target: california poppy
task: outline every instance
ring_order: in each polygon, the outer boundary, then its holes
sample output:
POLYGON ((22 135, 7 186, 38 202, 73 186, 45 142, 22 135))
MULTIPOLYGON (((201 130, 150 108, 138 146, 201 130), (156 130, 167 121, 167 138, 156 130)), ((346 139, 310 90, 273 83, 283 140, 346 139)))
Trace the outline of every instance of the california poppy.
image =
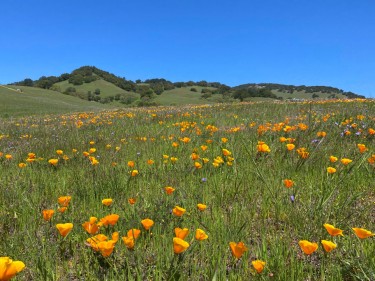
POLYGON ((174 229, 175 235, 177 237, 181 239, 185 239, 185 238, 189 233, 189 229, 185 228, 182 229, 177 227, 177 228, 174 229))
POLYGON ((134 198, 129 198, 128 200, 129 204, 134 205, 136 203, 136 199, 134 198))
POLYGON ((302 240, 298 243, 303 252, 307 255, 310 255, 318 249, 318 244, 314 242, 310 242, 306 240, 302 240))
POLYGON ((338 158, 334 156, 330 156, 329 159, 330 162, 333 163, 339 160, 338 159, 338 158))
POLYGON ((337 236, 339 235, 344 236, 342 230, 338 228, 336 228, 332 225, 327 223, 323 225, 326 229, 328 233, 332 236, 337 236))
POLYGON ((110 225, 114 226, 117 222, 119 218, 119 215, 115 214, 110 214, 112 215, 108 215, 102 218, 100 221, 103 225, 108 226, 106 225, 110 225))
POLYGON ((261 141, 258 141, 258 143, 257 148, 258 152, 269 153, 271 151, 268 145, 261 141))
POLYGON ((232 252, 233 256, 234 256, 238 259, 240 259, 243 254, 248 250, 244 243, 242 242, 237 243, 233 242, 230 242, 229 244, 231 252, 232 252))
POLYGON ((336 169, 332 167, 328 167, 327 170, 327 171, 329 174, 333 174, 336 173, 336 169))
POLYGON ((265 262, 261 260, 255 260, 251 262, 253 263, 252 264, 254 268, 257 272, 257 273, 261 273, 264 269, 266 262, 265 262))
POLYGON ((73 227, 73 224, 71 223, 66 223, 62 224, 56 224, 56 227, 61 235, 64 237, 65 237, 69 234, 73 227))
POLYGON ((175 190, 175 188, 168 186, 169 187, 165 187, 165 190, 168 195, 172 194, 175 190))
POLYGON ((351 163, 352 161, 352 160, 347 158, 343 158, 342 160, 341 158, 341 162, 343 165, 347 165, 351 163))
POLYGON ((284 179, 283 181, 284 185, 286 188, 290 188, 293 187, 294 183, 292 180, 288 179, 284 179))
POLYGON ((52 217, 55 211, 53 210, 44 210, 42 211, 43 217, 43 218, 45 221, 49 221, 52 217))
POLYGON ((62 196, 58 198, 58 204, 63 207, 67 207, 68 206, 71 199, 71 196, 62 196))
POLYGON ((127 232, 127 236, 130 237, 134 237, 132 238, 137 239, 139 236, 141 232, 139 229, 131 229, 127 232))
POLYGON ((206 210, 207 206, 207 205, 199 203, 198 205, 197 203, 197 208, 201 211, 202 211, 206 210))
POLYGON ((184 208, 177 206, 175 206, 175 207, 172 211, 175 216, 181 217, 186 211, 184 208))
POLYGON ((330 252, 338 246, 334 243, 330 241, 326 240, 321 240, 321 242, 325 251, 328 252, 330 252))
POLYGON ((197 229, 195 235, 195 239, 200 241, 205 240, 209 237, 208 236, 202 229, 197 229))
POLYGON ((131 173, 132 178, 133 177, 137 176, 139 172, 137 171, 139 170, 132 170, 131 173))
POLYGON ((154 225, 154 221, 150 219, 145 219, 141 221, 141 223, 146 230, 148 230, 154 225))
POLYGON ((368 230, 361 228, 352 228, 352 229, 355 233, 358 238, 364 239, 375 235, 375 234, 368 230))
POLYGON ((90 217, 90 220, 86 222, 83 223, 82 226, 89 234, 96 234, 99 230, 99 226, 95 223, 97 222, 97 218, 95 217, 90 217))
POLYGON ((97 247, 101 253, 103 257, 107 257, 111 255, 114 249, 116 242, 112 240, 108 240, 110 241, 102 241, 98 243, 97 247))
POLYGON ((53 166, 57 166, 59 160, 57 159, 52 159, 48 160, 48 163, 52 165, 53 166))
POLYGON ((126 236, 124 237, 122 237, 122 239, 127 248, 130 250, 134 249, 135 241, 136 240, 132 237, 126 236))
POLYGON ((188 247, 190 246, 188 242, 184 241, 184 240, 177 237, 174 237, 173 240, 173 249, 175 254, 179 254, 187 250, 188 247))
POLYGON ((113 199, 109 198, 105 199, 103 199, 102 202, 102 204, 106 206, 110 206, 113 202, 113 199))
POLYGON ((288 151, 292 151, 295 147, 295 145, 293 144, 287 144, 286 146, 288 151))
POLYGON ((21 272, 25 267, 25 264, 21 261, 14 261, 8 257, 0 257, 0 280, 5 280, 3 281, 9 280, 14 277, 17 273, 21 272))

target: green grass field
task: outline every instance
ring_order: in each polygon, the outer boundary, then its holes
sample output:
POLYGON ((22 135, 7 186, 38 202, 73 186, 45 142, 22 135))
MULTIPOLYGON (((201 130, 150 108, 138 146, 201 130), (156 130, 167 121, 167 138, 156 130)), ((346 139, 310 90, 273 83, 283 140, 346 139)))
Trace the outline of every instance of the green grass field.
POLYGON ((155 100, 158 104, 166 106, 173 105, 201 104, 211 104, 218 103, 222 99, 222 95, 212 95, 212 97, 205 99, 201 98, 202 93, 201 92, 202 89, 205 88, 212 90, 216 88, 193 86, 191 87, 186 87, 176 88, 171 90, 165 91, 160 95, 156 96, 155 100), (194 88, 198 91, 196 92, 191 91, 191 88, 194 88))
POLYGON ((374 245, 375 219, 375 103, 370 100, 354 101, 298 102, 224 104, 113 110, 4 119, 0 123, 0 255, 25 263, 26 267, 17 274, 17 280, 333 280, 375 280, 375 249, 374 245), (322 224, 330 224, 343 231, 343 236, 328 232, 322 224), (362 228, 369 231, 368 238, 359 238, 351 228, 362 228), (333 242, 337 247, 330 252, 324 250, 322 239, 333 242), (149 218, 155 223, 148 231, 140 222, 149 218), (54 210, 52 217, 43 216, 43 210, 54 210))
POLYGON ((82 100, 75 97, 69 96, 53 91, 30 87, 16 86, 5 86, 8 88, 0 87, 0 118, 34 115, 53 114, 84 111, 96 111, 110 108, 109 106, 105 106, 101 104, 82 100), (18 92, 10 89, 21 89, 23 92, 18 92))
POLYGON ((130 93, 118 87, 113 84, 101 79, 88 83, 83 83, 82 85, 78 85, 76 86, 72 84, 70 84, 68 80, 57 83, 55 85, 60 87, 61 91, 63 92, 69 87, 73 87, 76 89, 77 93, 82 93, 80 94, 86 95, 88 91, 91 91, 93 95, 96 89, 100 89, 100 97, 104 98, 110 96, 114 96, 118 94, 130 93))

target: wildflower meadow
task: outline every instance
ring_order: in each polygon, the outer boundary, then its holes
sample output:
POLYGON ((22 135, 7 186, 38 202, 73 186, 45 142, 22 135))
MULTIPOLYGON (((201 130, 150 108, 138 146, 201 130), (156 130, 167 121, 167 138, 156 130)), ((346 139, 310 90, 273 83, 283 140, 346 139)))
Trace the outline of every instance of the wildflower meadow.
POLYGON ((267 102, 127 109, 3 119, 0 126, 0 280, 130 280, 375 280, 375 102, 371 100, 329 100, 309 102, 267 102))

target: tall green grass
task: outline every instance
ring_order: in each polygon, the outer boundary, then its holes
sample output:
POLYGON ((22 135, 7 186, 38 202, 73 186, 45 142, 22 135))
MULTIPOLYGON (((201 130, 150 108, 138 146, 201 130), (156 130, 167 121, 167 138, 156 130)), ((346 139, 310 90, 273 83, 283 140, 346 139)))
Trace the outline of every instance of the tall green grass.
POLYGON ((375 256, 374 237, 358 239, 351 228, 362 227, 374 232, 375 213, 374 166, 367 161, 374 153, 374 135, 369 134, 368 129, 375 128, 374 103, 370 101, 349 102, 289 103, 250 103, 246 104, 178 107, 166 107, 51 116, 47 118, 29 117, 0 123, 0 197, 0 254, 26 263, 26 269, 17 275, 20 280, 375 280, 375 256), (132 228, 141 228, 141 236, 136 241, 134 251, 128 250, 120 238, 112 254, 105 258, 84 243, 91 236, 80 226, 92 216, 100 218, 113 213, 121 216, 115 227, 101 227, 100 232, 109 236, 116 230, 122 237, 132 228), (183 254, 173 254, 174 227, 188 228, 191 233, 184 239, 191 245, 183 254), (319 243, 318 251, 309 256, 305 255, 297 244, 301 239, 319 243), (240 259, 234 258, 228 245, 232 242, 242 241, 248 249, 240 259), (331 237, 323 227, 323 223, 329 223, 344 230, 344 237, 331 237), (57 198, 66 195, 73 197, 66 212, 58 213, 57 198), (74 229, 63 239, 54 224, 72 222, 74 229), (334 241, 338 247, 330 253, 325 253, 320 243, 322 239, 334 241), (258 258, 266 262, 264 272, 257 274, 250 263, 258 258), (94 167, 83 153, 91 148, 97 148, 92 155, 100 163, 94 167), (196 228, 203 229, 209 236, 208 240, 198 241, 194 238, 196 228), (146 218, 154 220, 155 224, 149 232, 142 229, 141 220, 146 218), (57 210, 51 221, 44 221, 42 215, 44 208, 57 210), (280 137, 294 139, 295 149, 288 152, 285 142, 280 142, 280 137), (263 141, 271 148, 269 153, 257 152, 258 141, 263 141), (171 211, 176 205, 187 209, 182 217, 175 217, 171 211), (304 147, 309 153, 309 158, 302 158, 295 150, 304 147), (296 184, 291 188, 283 187, 283 179, 292 179, 296 184), (114 202, 109 208, 101 203, 103 198, 113 198, 114 202), (37 161, 27 164, 26 159, 31 152, 36 154, 37 161), (356 146, 361 142, 369 149, 361 154, 356 146), (174 187, 176 191, 168 196, 164 189, 167 185, 174 187), (197 209, 197 203, 205 203, 208 207, 203 213, 197 209), (225 161, 214 168, 214 159, 219 156, 225 161), (345 166, 339 161, 343 158, 351 158, 353 162, 345 166), (330 166, 337 168, 336 174, 328 174, 326 170, 330 166), (47 162, 53 158, 60 159, 56 167, 47 162), (224 148, 230 151, 234 160, 223 155, 224 148), (57 155, 55 150, 61 150, 70 160, 63 160, 63 155, 57 155), (340 160, 335 163, 328 162, 331 154, 340 160), (198 160, 191 160, 193 151, 200 156, 198 160), (194 168, 194 161, 203 164, 201 169, 194 168), (321 131, 328 133, 324 138, 316 136, 321 131), (128 198, 137 198, 134 205, 129 204, 128 198), (135 169, 140 173, 132 178, 130 173, 135 169), (135 161, 135 167, 128 167, 128 161, 135 161), (155 160, 153 165, 146 164, 149 159, 155 160), (18 163, 26 163, 26 167, 19 168, 18 163), (5 159, 6 154, 12 155, 12 160, 5 159), (203 158, 209 159, 209 163, 203 163, 203 158), (179 158, 174 163, 171 157, 179 158))

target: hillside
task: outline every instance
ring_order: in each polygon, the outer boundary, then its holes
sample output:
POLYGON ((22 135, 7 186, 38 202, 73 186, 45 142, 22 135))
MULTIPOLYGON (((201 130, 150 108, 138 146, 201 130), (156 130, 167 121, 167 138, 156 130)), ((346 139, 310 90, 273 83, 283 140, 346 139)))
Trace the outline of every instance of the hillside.
POLYGON ((37 88, 22 86, 7 86, 6 88, 0 85, 0 118, 14 117, 19 116, 51 114, 56 114, 72 112, 90 111, 106 109, 111 107, 99 103, 91 102, 79 99, 53 91, 37 88), (20 88, 20 91, 15 90, 20 88))
POLYGON ((22 81, 14 83, 15 86, 28 86, 36 88, 48 89, 83 100, 92 101, 104 104, 111 104, 115 106, 146 106, 169 105, 201 104, 223 102, 241 101, 264 100, 276 99, 280 100, 333 99, 363 98, 365 97, 351 92, 346 92, 341 89, 328 86, 307 86, 303 85, 299 86, 270 83, 250 83, 232 87, 216 82, 199 81, 177 82, 172 82, 162 78, 132 81, 97 68, 93 66, 83 66, 69 73, 65 73, 58 76, 43 76, 36 80, 26 79, 22 81))

